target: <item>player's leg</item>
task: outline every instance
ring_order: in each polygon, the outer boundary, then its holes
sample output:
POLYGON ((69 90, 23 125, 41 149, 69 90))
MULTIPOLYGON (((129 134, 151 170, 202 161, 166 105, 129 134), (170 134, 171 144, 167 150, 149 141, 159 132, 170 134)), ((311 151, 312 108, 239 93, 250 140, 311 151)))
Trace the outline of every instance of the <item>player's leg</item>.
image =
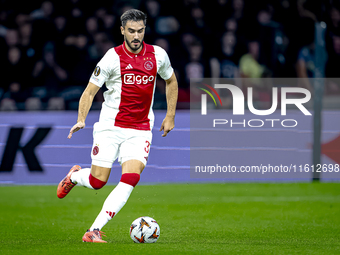
POLYGON ((140 180, 140 175, 145 167, 149 152, 149 148, 152 136, 150 132, 145 135, 142 131, 143 136, 133 137, 124 141, 121 145, 119 160, 122 166, 122 175, 120 181, 113 191, 109 195, 106 199, 104 203, 101 211, 94 222, 89 230, 100 229, 120 211, 127 201, 130 195, 134 188, 140 180), (149 142, 144 142, 147 140, 149 142))
POLYGON ((85 168, 81 169, 81 167, 77 165, 73 167, 65 178, 59 183, 57 191, 57 196, 61 198, 65 197, 75 185, 83 186, 92 189, 99 189, 103 187, 106 183, 109 177, 111 169, 113 163, 117 158, 120 139, 114 136, 114 134, 111 130, 107 130, 107 129, 104 125, 100 123, 96 123, 94 126, 94 130, 93 135, 94 139, 91 156, 92 160, 92 164, 91 168, 85 168))
POLYGON ((119 212, 126 203, 132 191, 139 181, 141 172, 142 172, 145 166, 143 163, 138 160, 130 160, 123 163, 122 166, 122 175, 119 183, 113 190, 106 199, 104 203, 101 211, 92 225, 89 231, 96 229, 100 229, 119 212))
POLYGON ((81 169, 81 167, 75 164, 71 169, 67 176, 59 183, 57 191, 57 196, 60 198, 64 198, 71 190, 75 185, 83 186, 92 189, 96 189, 96 190, 101 188, 106 184, 110 174, 111 168, 103 167, 92 165, 91 168, 87 168, 81 169))
POLYGON ((91 168, 82 169, 81 171, 74 172, 71 176, 71 181, 78 184, 78 185, 93 189, 99 189, 103 187, 107 182, 111 171, 111 168, 107 167, 103 167, 95 165, 92 165, 91 168))
POLYGON ((100 231, 105 224, 115 216, 126 203, 133 189, 137 184, 139 180, 141 172, 142 172, 145 166, 143 163, 138 160, 130 160, 122 163, 122 177, 119 183, 109 195, 104 203, 101 211, 92 225, 90 229, 86 232, 82 238, 83 242, 91 242, 104 243, 107 241, 103 241, 101 235, 104 233, 100 231))

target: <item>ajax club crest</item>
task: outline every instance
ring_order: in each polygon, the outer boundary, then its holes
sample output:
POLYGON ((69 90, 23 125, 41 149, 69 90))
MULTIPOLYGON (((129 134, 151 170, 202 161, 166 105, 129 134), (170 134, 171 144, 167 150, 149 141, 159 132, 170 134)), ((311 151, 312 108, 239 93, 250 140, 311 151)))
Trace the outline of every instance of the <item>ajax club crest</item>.
POLYGON ((144 63, 144 68, 149 71, 153 69, 154 64, 149 60, 144 63))

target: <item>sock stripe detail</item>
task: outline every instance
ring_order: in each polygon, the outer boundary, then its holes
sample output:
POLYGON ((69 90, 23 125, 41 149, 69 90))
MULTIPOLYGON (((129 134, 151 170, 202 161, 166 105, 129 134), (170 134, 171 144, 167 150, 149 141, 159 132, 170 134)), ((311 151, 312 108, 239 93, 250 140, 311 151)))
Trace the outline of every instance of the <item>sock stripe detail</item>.
POLYGON ((134 187, 137 185, 140 179, 140 174, 134 173, 126 173, 122 175, 121 178, 120 182, 121 182, 125 183, 134 187))
POLYGON ((115 212, 107 211, 106 212, 112 219, 115 215, 115 212))
POLYGON ((92 176, 92 174, 90 174, 89 177, 89 181, 91 186, 95 189, 99 189, 103 187, 107 182, 104 182, 92 176))

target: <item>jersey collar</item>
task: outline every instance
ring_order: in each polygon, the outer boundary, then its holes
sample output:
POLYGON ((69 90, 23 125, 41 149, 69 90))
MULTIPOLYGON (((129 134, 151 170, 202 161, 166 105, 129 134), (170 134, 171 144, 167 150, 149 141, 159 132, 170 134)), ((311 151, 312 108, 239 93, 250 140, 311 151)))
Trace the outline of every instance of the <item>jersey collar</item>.
POLYGON ((144 56, 146 51, 146 46, 144 40, 142 43, 142 47, 143 47, 141 51, 140 52, 136 54, 132 53, 126 48, 125 41, 123 43, 123 49, 126 54, 131 58, 135 57, 136 55, 139 56, 144 56))

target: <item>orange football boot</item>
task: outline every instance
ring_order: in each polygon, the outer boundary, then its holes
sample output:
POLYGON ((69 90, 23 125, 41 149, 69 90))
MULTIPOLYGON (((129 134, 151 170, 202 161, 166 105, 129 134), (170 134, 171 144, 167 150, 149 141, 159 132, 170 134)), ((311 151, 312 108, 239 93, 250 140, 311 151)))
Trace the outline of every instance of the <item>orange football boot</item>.
POLYGON ((82 168, 78 165, 74 165, 66 176, 59 184, 57 190, 57 195, 60 199, 65 197, 71 190, 76 184, 71 181, 71 177, 72 173, 79 171, 82 168))
POLYGON ((105 236, 105 233, 101 231, 98 229, 94 229, 93 231, 87 230, 87 231, 84 235, 82 239, 83 242, 87 242, 102 243, 107 243, 107 241, 102 240, 102 235, 105 236))

